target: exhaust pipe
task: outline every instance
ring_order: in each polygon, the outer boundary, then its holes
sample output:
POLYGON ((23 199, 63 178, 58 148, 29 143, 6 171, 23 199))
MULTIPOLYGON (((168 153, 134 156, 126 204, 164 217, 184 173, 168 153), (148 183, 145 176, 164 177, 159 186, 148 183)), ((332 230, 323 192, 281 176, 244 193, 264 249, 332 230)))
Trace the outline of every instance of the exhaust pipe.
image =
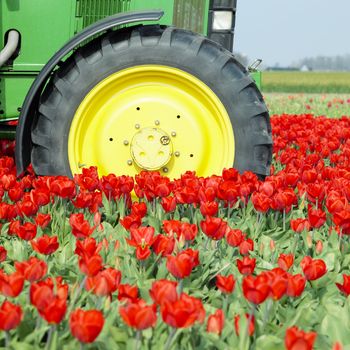
POLYGON ((0 52, 0 68, 5 65, 5 64, 12 56, 16 51, 18 46, 20 36, 18 31, 14 30, 9 30, 8 35, 7 42, 5 46, 0 52))

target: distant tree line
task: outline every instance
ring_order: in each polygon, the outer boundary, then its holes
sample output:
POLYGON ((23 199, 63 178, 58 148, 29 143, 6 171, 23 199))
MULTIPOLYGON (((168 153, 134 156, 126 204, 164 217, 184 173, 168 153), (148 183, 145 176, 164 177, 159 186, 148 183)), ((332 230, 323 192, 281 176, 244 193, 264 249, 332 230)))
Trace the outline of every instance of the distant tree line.
POLYGON ((310 57, 304 58, 291 65, 299 68, 305 66, 312 70, 319 71, 350 71, 350 54, 345 55, 340 55, 331 57, 323 56, 310 57))

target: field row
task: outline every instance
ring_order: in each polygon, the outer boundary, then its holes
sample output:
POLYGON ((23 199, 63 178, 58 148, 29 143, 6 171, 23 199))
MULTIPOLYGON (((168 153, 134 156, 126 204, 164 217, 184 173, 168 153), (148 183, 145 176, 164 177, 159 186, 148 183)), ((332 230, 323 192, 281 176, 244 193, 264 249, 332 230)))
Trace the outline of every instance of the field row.
POLYGON ((272 72, 264 71, 262 74, 262 89, 264 93, 271 92, 305 93, 332 93, 343 94, 350 93, 350 72, 300 72, 296 71, 284 72, 272 72))

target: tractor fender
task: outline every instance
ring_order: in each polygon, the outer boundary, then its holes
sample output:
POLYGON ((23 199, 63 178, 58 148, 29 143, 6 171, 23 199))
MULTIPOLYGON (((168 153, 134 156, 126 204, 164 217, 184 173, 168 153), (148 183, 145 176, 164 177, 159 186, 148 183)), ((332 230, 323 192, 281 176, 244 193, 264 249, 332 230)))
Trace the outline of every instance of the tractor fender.
POLYGON ((154 21, 159 21, 164 14, 162 10, 147 11, 127 12, 111 16, 92 24, 76 35, 63 46, 47 63, 40 72, 28 92, 25 99, 20 113, 18 125, 16 131, 16 148, 15 152, 17 175, 22 174, 31 162, 31 151, 32 147, 31 138, 31 134, 32 124, 36 114, 41 94, 47 82, 57 65, 73 50, 86 40, 116 26, 137 22, 154 21))

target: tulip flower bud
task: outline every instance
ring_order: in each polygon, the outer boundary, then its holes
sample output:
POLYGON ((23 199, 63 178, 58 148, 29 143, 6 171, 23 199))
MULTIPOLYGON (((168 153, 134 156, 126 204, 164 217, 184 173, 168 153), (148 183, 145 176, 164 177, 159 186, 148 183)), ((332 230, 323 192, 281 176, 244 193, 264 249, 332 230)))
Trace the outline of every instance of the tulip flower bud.
POLYGON ((307 234, 306 239, 307 245, 309 249, 311 249, 313 245, 312 240, 312 236, 309 234, 307 234))
POLYGON ((323 249, 323 244, 321 240, 318 240, 316 244, 316 254, 321 254, 323 249))
POLYGON ((343 350, 343 347, 341 343, 339 342, 335 342, 337 343, 334 343, 332 350, 343 350))
POLYGON ((261 243, 259 248, 259 252, 261 256, 262 255, 264 250, 264 245, 265 244, 261 243))
POLYGON ((274 252, 276 248, 275 243, 275 241, 271 239, 270 242, 270 249, 273 253, 274 252))

